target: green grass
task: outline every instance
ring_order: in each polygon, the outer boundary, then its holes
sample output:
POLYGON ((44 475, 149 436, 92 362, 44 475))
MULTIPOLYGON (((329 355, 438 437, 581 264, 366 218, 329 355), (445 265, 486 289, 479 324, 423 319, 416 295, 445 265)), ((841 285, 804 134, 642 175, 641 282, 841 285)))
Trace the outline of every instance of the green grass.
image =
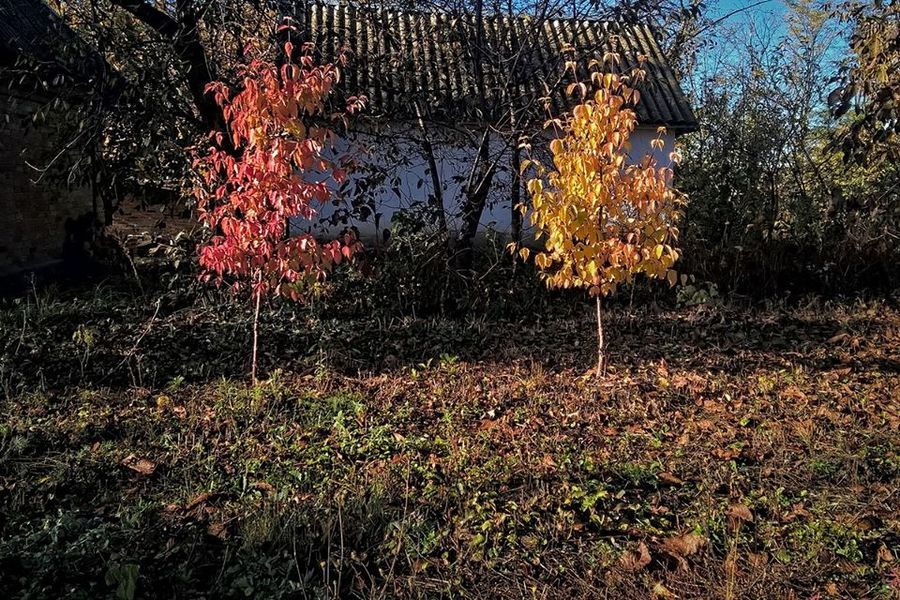
POLYGON ((267 377, 256 387, 247 384, 247 313, 211 296, 182 303, 141 299, 111 286, 67 294, 49 293, 7 304, 0 314, 0 596, 14 598, 380 597, 385 598, 648 598, 676 594, 680 598, 895 598, 900 578, 898 415, 900 313, 886 304, 823 304, 755 311, 723 307, 609 314, 610 366, 604 379, 589 376, 594 330, 589 313, 546 316, 535 322, 349 321, 280 308, 263 321, 262 351, 267 377), (678 536, 693 532, 706 542, 695 551, 676 551, 678 536), (651 559, 636 569, 626 561, 644 543, 651 559), (752 522, 729 517, 733 504, 750 509, 752 522))

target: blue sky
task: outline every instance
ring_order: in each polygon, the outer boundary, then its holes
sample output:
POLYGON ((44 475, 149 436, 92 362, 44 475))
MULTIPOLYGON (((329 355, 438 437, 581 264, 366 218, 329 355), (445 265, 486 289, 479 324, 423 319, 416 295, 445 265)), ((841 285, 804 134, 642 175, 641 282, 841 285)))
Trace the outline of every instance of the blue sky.
POLYGON ((782 17, 786 10, 784 3, 779 0, 765 0, 761 5, 758 0, 713 0, 709 3, 708 12, 709 16, 714 19, 722 17, 733 11, 747 9, 727 19, 727 23, 735 24, 746 23, 757 19, 773 17, 782 17))
POLYGON ((725 29, 730 28, 738 30, 767 25, 774 28, 775 32, 782 35, 787 31, 786 18, 789 12, 789 3, 782 0, 707 0, 706 14, 711 20, 724 19, 720 26, 725 29))
MULTIPOLYGON (((765 53, 765 57, 779 61, 790 58, 779 55, 778 45, 789 32, 789 19, 793 10, 787 2, 780 0, 708 0, 706 16, 713 21, 737 11, 712 30, 708 31, 706 37, 708 43, 700 48, 694 68, 682 79, 682 85, 689 94, 700 94, 709 80, 723 76, 726 80, 735 74, 746 74, 751 67, 748 47, 769 49, 772 53, 765 53)), ((828 40, 827 48, 819 61, 820 68, 814 102, 822 106, 838 61, 844 56, 847 48, 844 38, 844 27, 831 20, 826 29, 820 34, 819 43, 828 40)))

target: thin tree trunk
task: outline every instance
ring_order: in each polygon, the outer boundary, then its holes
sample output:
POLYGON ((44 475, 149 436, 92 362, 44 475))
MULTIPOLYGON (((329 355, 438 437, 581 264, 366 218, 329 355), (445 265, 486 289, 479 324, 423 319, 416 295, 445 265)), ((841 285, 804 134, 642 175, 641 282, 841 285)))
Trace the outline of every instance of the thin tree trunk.
POLYGON ((597 362, 596 373, 598 377, 602 376, 605 363, 604 344, 605 346, 601 309, 601 297, 598 293, 596 297, 596 315, 597 323, 598 345, 597 362))
POLYGON ((521 162, 521 150, 518 138, 512 150, 511 213, 511 230, 512 240, 515 245, 515 249, 517 252, 521 241, 523 216, 520 211, 521 195, 521 178, 520 174, 521 162))
MULTIPOLYGON (((493 179, 496 166, 496 162, 489 162, 490 138, 490 127, 486 127, 465 188, 461 227, 458 233, 454 250, 456 266, 458 270, 467 270, 471 268, 473 260, 473 243, 493 179)), ((475 0, 474 9, 474 39, 471 45, 473 73, 476 87, 478 108, 486 118, 494 112, 489 109, 486 93, 483 58, 484 48, 484 15, 483 10, 484 0, 475 0)))
POLYGON ((257 359, 258 337, 258 323, 261 299, 261 293, 256 293, 252 331, 252 356, 251 377, 253 385, 257 385, 257 359))
POLYGON ((438 224, 442 233, 447 233, 447 224, 440 175, 436 162, 434 151, 419 103, 417 101, 413 103, 416 112, 417 122, 422 137, 421 144, 427 160, 433 191, 431 202, 437 212, 438 220, 438 224))
POLYGON ((473 260, 473 244, 486 203, 496 169, 496 161, 490 161, 489 149, 490 139, 490 129, 486 128, 484 132, 474 164, 465 188, 464 203, 462 210, 462 223, 456 238, 455 253, 457 270, 467 270, 471 268, 473 260))

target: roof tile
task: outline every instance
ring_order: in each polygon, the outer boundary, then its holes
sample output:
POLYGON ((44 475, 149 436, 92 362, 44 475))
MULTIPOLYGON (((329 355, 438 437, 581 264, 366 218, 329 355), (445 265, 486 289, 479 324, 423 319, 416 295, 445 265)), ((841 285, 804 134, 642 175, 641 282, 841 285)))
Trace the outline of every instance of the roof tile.
POLYGON ((508 113, 510 89, 519 110, 545 116, 542 99, 547 99, 554 115, 572 104, 565 96, 564 57, 560 51, 564 45, 574 46, 578 60, 602 59, 607 52, 618 52, 624 69, 636 66, 643 55, 646 80, 638 86, 643 98, 635 108, 640 123, 680 129, 696 128, 696 119, 671 69, 669 68, 648 26, 641 24, 622 24, 580 19, 548 19, 536 27, 533 17, 486 16, 483 35, 482 66, 487 97, 484 106, 479 102, 474 65, 475 24, 470 15, 457 16, 444 13, 370 9, 345 3, 333 4, 313 2, 300 22, 306 39, 313 41, 324 60, 334 60, 341 48, 349 48, 353 54, 344 70, 349 93, 363 93, 369 98, 369 114, 411 118, 415 116, 414 102, 419 102, 433 120, 480 120, 508 113))

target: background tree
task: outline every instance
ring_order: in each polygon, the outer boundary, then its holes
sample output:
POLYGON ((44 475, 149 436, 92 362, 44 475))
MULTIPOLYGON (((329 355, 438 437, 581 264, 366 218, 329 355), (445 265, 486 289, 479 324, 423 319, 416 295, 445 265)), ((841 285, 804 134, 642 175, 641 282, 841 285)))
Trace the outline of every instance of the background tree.
POLYGON ((840 85, 829 95, 828 101, 837 116, 852 113, 852 117, 839 132, 838 139, 847 158, 853 158, 861 162, 870 161, 897 160, 900 156, 900 3, 895 0, 859 1, 853 0, 836 5, 832 13, 851 27, 849 38, 850 54, 843 63, 840 74, 840 85))
POLYGON ((99 135, 98 164, 104 172, 99 186, 111 208, 128 192, 146 196, 152 201, 182 201, 191 188, 190 164, 185 151, 212 129, 222 130, 225 123, 220 107, 203 90, 213 80, 235 83, 244 47, 251 41, 259 48, 265 48, 273 60, 278 49, 271 34, 280 16, 272 2, 247 2, 235 0, 153 2, 146 0, 47 0, 66 23, 76 31, 78 39, 107 60, 120 80, 120 91, 114 104, 107 103, 102 117, 103 127, 99 135))
MULTIPOLYGON (((673 286, 677 276, 671 268, 680 255, 675 246, 680 199, 670 186, 672 175, 670 168, 659 167, 649 154, 638 164, 627 164, 628 140, 638 121, 631 107, 639 101, 639 93, 629 85, 627 77, 611 73, 594 72, 591 80, 598 86, 592 97, 574 108, 571 115, 553 123, 563 134, 550 144, 554 164, 549 167, 536 163, 537 176, 528 181, 527 187, 531 197, 531 220, 540 231, 538 238, 544 242, 544 248, 536 252, 534 262, 543 272, 548 286, 559 288, 584 288, 595 298, 598 335, 597 375, 601 375, 605 359, 601 307, 601 298, 613 292, 619 283, 630 282, 639 272, 653 278, 667 278, 673 286)), ((586 90, 587 86, 582 83, 570 85, 570 90, 586 90)), ((519 252, 527 259, 528 249, 524 248, 519 252)), ((661 148, 662 141, 658 138, 654 145, 661 148)))
POLYGON ((700 124, 700 130, 681 139, 684 159, 677 169, 680 187, 692 198, 684 219, 682 242, 686 256, 685 270, 735 292, 760 294, 792 288, 796 290, 878 285, 896 279, 891 266, 898 242, 897 169, 892 161, 847 162, 839 139, 854 117, 850 112, 838 118, 828 110, 826 100, 838 76, 847 28, 828 7, 811 0, 792 2, 784 13, 733 24, 723 23, 712 32, 714 45, 704 52, 693 76, 686 80, 700 124))
MULTIPOLYGON (((216 233, 200 250, 200 266, 219 284, 227 279, 236 292, 247 286, 254 304, 252 378, 256 382, 257 364, 258 320, 262 296, 272 293, 298 300, 304 280, 321 280, 331 267, 352 256, 360 245, 349 232, 342 239, 320 244, 311 234, 287 235, 291 219, 312 219, 317 207, 332 199, 334 192, 330 184, 343 182, 344 172, 338 164, 324 156, 333 132, 311 121, 325 112, 325 101, 340 76, 336 65, 315 65, 307 52, 293 62, 293 46, 289 41, 284 48, 285 63, 280 67, 257 56, 239 68, 240 88, 234 95, 223 82, 206 86, 227 123, 227 132, 214 132, 215 144, 194 163, 203 180, 196 190, 200 220, 216 233), (223 148, 226 136, 230 137, 230 146, 223 148)), ((362 99, 350 98, 345 114, 354 113, 362 104, 362 99)), ((344 118, 342 113, 330 117, 344 118)))

